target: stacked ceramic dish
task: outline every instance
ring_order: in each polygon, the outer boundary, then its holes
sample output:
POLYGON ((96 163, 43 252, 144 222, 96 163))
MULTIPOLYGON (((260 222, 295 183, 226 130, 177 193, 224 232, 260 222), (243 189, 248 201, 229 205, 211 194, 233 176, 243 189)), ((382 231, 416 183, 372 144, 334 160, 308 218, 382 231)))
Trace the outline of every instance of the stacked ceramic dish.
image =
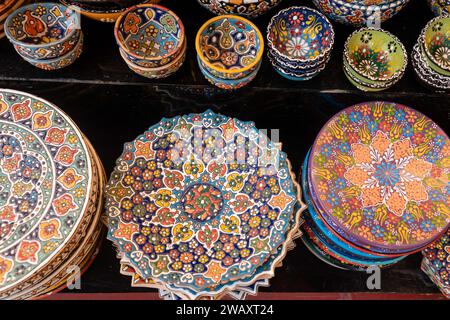
POLYGON ((299 236, 300 214, 305 207, 300 200, 300 189, 291 170, 290 164, 285 154, 250 122, 244 122, 209 111, 199 114, 190 114, 162 120, 131 142, 126 144, 108 183, 106 201, 109 228, 108 237, 118 249, 122 273, 132 276, 132 285, 158 289, 162 299, 216 299, 228 295, 242 300, 248 294, 256 294, 258 286, 266 286, 289 249, 293 247, 293 240, 299 236))
POLYGON ((282 0, 197 0, 201 5, 217 15, 221 15, 232 14, 249 17, 251 18, 259 16, 265 13, 272 8, 278 5, 282 0))
POLYGON ((4 23, 9 15, 18 8, 30 2, 30 0, 3 0, 5 1, 1 1, 0 8, 0 39, 4 37, 5 36, 4 27, 4 23))
MULTIPOLYGON (((439 288, 444 295, 450 300, 450 279, 449 275, 450 269, 450 228, 441 238, 434 243, 428 247, 422 252, 424 256, 421 267, 422 269, 439 288)), ((447 191, 449 188, 447 186, 447 191)))
POLYGON ((142 4, 128 9, 124 14, 120 16, 116 22, 114 31, 117 44, 119 45, 120 54, 130 69, 140 75, 151 79, 155 79, 167 77, 176 72, 184 62, 186 54, 187 42, 185 39, 185 32, 183 24, 176 14, 164 7, 158 5, 148 4, 142 4))
POLYGON ((324 70, 330 58, 331 52, 333 47, 335 34, 332 26, 328 19, 316 10, 305 7, 291 7, 281 11, 272 18, 268 26, 267 33, 268 49, 268 56, 275 70, 282 76, 290 80, 310 80, 324 70))
POLYGON ((331 19, 338 22, 355 26, 379 26, 379 24, 386 21, 394 16, 408 4, 410 0, 313 0, 314 4, 325 14, 331 19))
POLYGON ((450 90, 450 16, 441 16, 430 21, 422 31, 414 48, 412 54, 413 65, 418 78, 426 85, 434 90, 443 91, 450 90))
POLYGON ((364 270, 370 266, 388 267, 410 254, 420 251, 438 239, 450 226, 448 207, 450 196, 447 185, 450 168, 447 163, 450 155, 450 139, 438 125, 421 113, 403 105, 385 102, 367 102, 344 109, 329 120, 321 130, 305 160, 303 167, 302 188, 309 210, 304 215, 304 241, 314 254, 327 263, 336 267, 351 270, 364 270))
POLYGON ((155 4, 159 2, 159 0, 59 0, 64 4, 71 7, 76 11, 85 16, 91 19, 103 22, 108 22, 112 23, 116 21, 120 15, 121 15, 129 8, 135 5, 146 3, 151 3, 155 4))
POLYGON ((46 70, 56 70, 70 65, 81 55, 83 48, 83 34, 80 28, 80 22, 78 14, 69 8, 63 5, 55 3, 37 3, 24 6, 19 8, 9 15, 4 25, 6 35, 19 55, 25 60, 36 67, 46 70))
POLYGON ((235 15, 225 15, 210 19, 199 29, 195 41, 198 63, 203 76, 212 84, 223 89, 238 89, 250 83, 256 76, 259 70, 261 64, 264 47, 264 41, 262 35, 257 27, 253 23, 246 19, 235 15))
POLYGON ((0 179, 1 183, 0 218, 0 299, 31 299, 58 291, 70 284, 74 284, 96 255, 102 234, 101 216, 105 180, 103 167, 91 145, 69 117, 58 108, 47 101, 23 92, 0 89, 0 112, 2 119, 0 126, 0 179))
POLYGON ((428 3, 435 16, 448 15, 450 14, 450 0, 428 0, 428 3))
POLYGON ((344 50, 343 65, 344 73, 351 83, 359 89, 365 91, 380 91, 389 88, 399 81, 404 76, 408 61, 406 50, 398 38, 383 29, 363 28, 352 33, 346 41, 344 50))

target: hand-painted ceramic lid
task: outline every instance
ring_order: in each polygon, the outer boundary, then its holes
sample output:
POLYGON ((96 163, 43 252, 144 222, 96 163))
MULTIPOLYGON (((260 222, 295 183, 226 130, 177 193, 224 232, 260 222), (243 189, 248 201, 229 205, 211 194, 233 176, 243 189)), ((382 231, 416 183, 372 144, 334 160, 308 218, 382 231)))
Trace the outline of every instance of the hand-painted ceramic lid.
POLYGON ((0 293, 32 279, 38 272, 42 272, 64 250, 68 250, 67 246, 81 222, 88 203, 88 197, 91 193, 91 162, 82 135, 71 119, 55 106, 37 97, 22 92, 0 89, 0 293))
POLYGON ((323 219, 346 239, 376 252, 397 254, 406 253, 420 249, 436 239, 450 224, 450 142, 445 132, 426 116, 406 106, 385 102, 369 102, 353 106, 338 113, 321 130, 313 146, 309 162, 309 181, 312 195, 323 219))
POLYGON ((250 276, 285 242, 296 202, 296 193, 285 154, 277 149, 271 141, 250 122, 244 122, 208 111, 201 114, 191 114, 162 120, 132 142, 127 143, 107 186, 107 212, 109 216, 109 237, 119 248, 139 275, 147 280, 151 278, 172 288, 197 294, 214 291, 214 287, 250 276))

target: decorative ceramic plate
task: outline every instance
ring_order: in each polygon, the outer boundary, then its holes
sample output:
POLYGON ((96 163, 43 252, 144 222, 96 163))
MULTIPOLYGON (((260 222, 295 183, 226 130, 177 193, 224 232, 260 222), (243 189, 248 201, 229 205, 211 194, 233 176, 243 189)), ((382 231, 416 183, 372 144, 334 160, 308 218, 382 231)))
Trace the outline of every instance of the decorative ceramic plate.
POLYGON ((39 98, 22 92, 0 89, 0 250, 0 293, 26 281, 35 275, 64 250, 68 250, 67 245, 78 231, 88 204, 91 191, 92 166, 86 145, 78 128, 60 109, 39 98))
POLYGON ((132 142, 127 143, 107 186, 107 212, 109 216, 109 237, 140 276, 145 279, 152 279, 174 289, 198 295, 208 292, 213 293, 215 287, 251 276, 287 239, 296 203, 297 190, 291 177, 289 165, 285 154, 277 149, 271 141, 250 122, 242 121, 207 111, 201 114, 191 114, 162 120, 132 142))
POLYGON ((399 104, 384 102, 369 102, 353 106, 338 113, 324 126, 313 145, 309 162, 309 180, 311 195, 322 218, 345 239, 376 252, 388 254, 405 254, 421 249, 433 241, 448 228, 450 221, 450 186, 449 182, 450 166, 450 142, 445 132, 431 120, 419 112, 399 104))

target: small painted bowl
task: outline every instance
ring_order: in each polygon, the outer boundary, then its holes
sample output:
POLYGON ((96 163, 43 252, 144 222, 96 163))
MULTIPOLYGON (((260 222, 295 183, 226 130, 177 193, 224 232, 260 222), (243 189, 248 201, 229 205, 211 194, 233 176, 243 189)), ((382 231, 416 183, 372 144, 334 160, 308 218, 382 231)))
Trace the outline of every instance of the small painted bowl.
POLYGON ((450 90, 450 77, 440 74, 433 70, 428 64, 426 55, 421 48, 420 44, 417 42, 413 49, 412 54, 412 63, 417 76, 422 83, 427 87, 433 90, 438 91, 446 91, 450 90))
POLYGON ((282 0, 235 0, 231 1, 227 0, 197 0, 201 5, 217 15, 225 15, 230 14, 244 16, 249 18, 253 18, 261 15, 265 13, 279 4, 282 0))
POLYGON ((281 62, 275 60, 272 55, 268 54, 269 59, 273 67, 278 74, 289 80, 298 81, 306 81, 310 80, 316 76, 324 70, 329 60, 329 58, 322 63, 318 65, 313 68, 303 69, 295 69, 287 68, 279 63, 281 62))
POLYGON ((435 16, 448 15, 450 14, 450 0, 428 0, 428 3, 431 9, 435 16))
POLYGON ((418 40, 419 48, 421 55, 425 61, 428 67, 434 71, 435 72, 444 76, 450 76, 450 71, 444 69, 439 66, 433 61, 430 58, 426 52, 424 48, 424 39, 423 35, 421 35, 418 40))
POLYGON ((246 19, 235 15, 225 15, 212 18, 205 23, 199 30, 196 37, 195 44, 200 67, 205 69, 210 74, 217 78, 224 79, 238 79, 246 77, 254 72, 261 61, 264 48, 264 41, 262 35, 259 30, 253 23, 246 19))
POLYGON ((80 39, 75 47, 71 51, 60 57, 52 59, 41 60, 35 59, 31 59, 23 57, 26 61, 38 68, 49 71, 57 70, 68 66, 74 63, 80 56, 83 50, 83 35, 81 32, 80 39))
POLYGON ((370 84, 374 82, 390 82, 398 80, 402 77, 405 72, 408 60, 405 48, 398 38, 385 30, 370 28, 361 28, 350 35, 345 43, 344 52, 344 59, 352 69, 370 84))
POLYGON ((9 15, 5 23, 5 32, 10 42, 14 45, 15 49, 29 59, 53 59, 65 54, 73 49, 77 44, 81 32, 79 16, 75 11, 61 4, 51 3, 37 3, 21 7, 9 15))
POLYGON ((259 70, 261 64, 261 60, 253 71, 253 72, 249 74, 242 78, 236 79, 225 79, 219 78, 210 73, 209 73, 207 69, 202 67, 200 63, 200 59, 201 58, 197 57, 200 67, 201 72, 208 82, 217 87, 226 90, 234 90, 239 89, 245 86, 251 82, 256 76, 259 70))
POLYGON ((164 7, 152 4, 142 4, 128 9, 116 22, 114 32, 117 43, 130 61, 137 65, 144 67, 159 67, 168 64, 179 56, 182 50, 185 40, 185 30, 183 24, 176 14, 164 7))
POLYGON ((337 22, 350 25, 357 27, 370 25, 377 22, 383 23, 394 16, 407 5, 410 0, 330 0, 313 0, 313 3, 325 14, 331 19, 337 22))
POLYGON ((440 68, 450 72, 450 16, 441 16, 443 17, 438 17, 431 20, 422 31, 422 35, 423 47, 427 55, 432 62, 440 68))
POLYGON ((329 56, 333 47, 335 34, 332 26, 328 19, 316 10, 301 6, 299 7, 292 7, 282 10, 271 19, 267 29, 267 34, 268 48, 276 59, 282 61, 300 66, 306 66, 313 65, 329 56))
POLYGON ((186 56, 186 51, 187 46, 185 42, 181 52, 176 59, 165 65, 154 68, 145 68, 135 64, 127 59, 126 53, 120 48, 119 50, 122 57, 125 61, 130 69, 136 73, 144 77, 151 79, 159 79, 168 77, 175 73, 183 64, 185 60, 186 56))

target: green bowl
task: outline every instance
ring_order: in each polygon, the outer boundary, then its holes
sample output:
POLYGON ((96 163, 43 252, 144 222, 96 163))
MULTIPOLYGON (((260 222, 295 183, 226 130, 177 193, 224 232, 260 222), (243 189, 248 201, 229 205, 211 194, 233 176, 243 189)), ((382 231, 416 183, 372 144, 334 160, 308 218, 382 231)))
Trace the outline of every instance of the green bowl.
POLYGON ((361 28, 350 35, 345 44, 344 54, 344 58, 355 71, 361 76, 365 78, 368 83, 371 81, 381 81, 381 82, 398 80, 402 77, 406 69, 408 59, 405 48, 398 38, 392 34, 384 30, 372 28, 361 28))
POLYGON ((367 85, 367 86, 371 86, 388 87, 394 84, 398 80, 390 81, 377 81, 368 79, 362 76, 357 72, 351 66, 345 58, 343 62, 344 66, 344 67, 347 71, 352 77, 354 79, 360 83, 363 83, 367 85))
MULTIPOLYGON (((428 23, 424 29, 422 33, 423 39, 423 47, 428 58, 438 67, 445 70, 450 71, 450 16, 443 16, 435 18, 428 23)), ((435 71, 439 72, 438 70, 435 71)))
POLYGON ((361 80, 355 79, 355 78, 344 64, 343 69, 344 73, 349 81, 353 85, 358 89, 367 92, 378 92, 386 89, 393 85, 391 85, 385 86, 387 87, 373 85, 369 85, 360 81, 361 80))
POLYGON ((421 53, 429 68, 438 73, 445 76, 449 76, 450 78, 450 71, 440 68, 437 64, 432 61, 426 52, 426 51, 424 48, 423 42, 420 41, 419 44, 420 44, 419 49, 421 53))

